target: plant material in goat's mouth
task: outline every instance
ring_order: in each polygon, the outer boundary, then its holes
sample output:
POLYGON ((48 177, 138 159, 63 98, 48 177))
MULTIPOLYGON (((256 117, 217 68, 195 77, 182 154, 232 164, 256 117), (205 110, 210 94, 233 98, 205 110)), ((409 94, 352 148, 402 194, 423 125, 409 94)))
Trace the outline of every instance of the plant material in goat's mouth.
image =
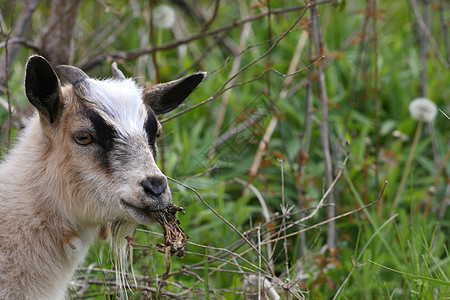
POLYGON ((154 211, 150 213, 153 218, 162 226, 164 238, 163 243, 159 243, 155 246, 157 250, 162 253, 166 253, 166 249, 170 248, 170 254, 179 256, 183 258, 187 240, 189 238, 185 233, 181 226, 179 221, 176 217, 176 213, 179 212, 185 213, 182 207, 177 206, 171 203, 167 208, 159 211, 154 211))

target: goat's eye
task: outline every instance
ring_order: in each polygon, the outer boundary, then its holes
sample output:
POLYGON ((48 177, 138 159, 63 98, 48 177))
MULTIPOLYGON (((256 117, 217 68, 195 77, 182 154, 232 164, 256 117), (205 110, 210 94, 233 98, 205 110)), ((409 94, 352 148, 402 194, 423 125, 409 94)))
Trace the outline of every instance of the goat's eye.
POLYGON ((92 143, 93 139, 92 135, 87 132, 83 131, 79 131, 81 132, 76 132, 73 134, 73 138, 75 141, 77 143, 81 145, 87 145, 91 143, 92 143))

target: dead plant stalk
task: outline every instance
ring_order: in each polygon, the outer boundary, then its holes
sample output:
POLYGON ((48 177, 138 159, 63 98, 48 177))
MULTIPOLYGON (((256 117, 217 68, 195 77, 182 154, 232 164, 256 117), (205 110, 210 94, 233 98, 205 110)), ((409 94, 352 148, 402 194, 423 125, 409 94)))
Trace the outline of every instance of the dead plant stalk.
MULTIPOLYGON (((330 187, 333 181, 333 169, 330 145, 330 141, 328 115, 328 97, 323 64, 319 64, 317 70, 318 70, 320 97, 322 112, 322 120, 320 124, 321 131, 320 129, 322 143, 326 176, 325 180, 326 188, 330 187)), ((336 209, 334 195, 330 193, 328 201, 331 205, 328 208, 328 218, 331 220, 328 225, 327 238, 327 244, 330 249, 336 248, 336 232, 334 218, 336 209)), ((311 28, 312 37, 314 38, 315 46, 316 56, 322 55, 323 51, 323 47, 321 39, 321 34, 318 20, 319 16, 316 5, 311 5, 311 17, 312 21, 311 28)))

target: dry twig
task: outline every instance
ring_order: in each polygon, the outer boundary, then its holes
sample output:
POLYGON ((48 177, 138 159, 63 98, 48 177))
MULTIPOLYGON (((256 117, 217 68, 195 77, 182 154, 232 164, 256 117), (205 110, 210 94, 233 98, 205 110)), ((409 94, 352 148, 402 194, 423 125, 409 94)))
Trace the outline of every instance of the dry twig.
MULTIPOLYGON (((142 55, 150 54, 155 51, 168 50, 206 37, 213 36, 220 33, 242 25, 265 17, 270 13, 265 12, 260 14, 253 16, 243 20, 238 20, 233 22, 229 25, 213 30, 202 32, 187 38, 179 39, 169 43, 153 48, 149 48, 126 51, 121 51, 109 54, 101 54, 87 62, 79 66, 82 70, 88 70, 99 64, 106 59, 113 60, 127 60, 134 59, 142 55)), ((306 5, 276 9, 269 11, 272 15, 285 13, 295 11, 306 10, 309 6, 309 4, 306 5)), ((333 0, 325 0, 319 1, 314 5, 322 5, 335 1, 333 0)))

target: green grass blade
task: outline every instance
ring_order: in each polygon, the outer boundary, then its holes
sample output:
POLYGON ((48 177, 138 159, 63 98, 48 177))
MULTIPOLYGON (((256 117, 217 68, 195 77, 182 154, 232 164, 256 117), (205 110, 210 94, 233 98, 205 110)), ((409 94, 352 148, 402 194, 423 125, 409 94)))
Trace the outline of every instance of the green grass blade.
POLYGON ((434 283, 442 285, 450 286, 450 281, 446 281, 438 279, 422 276, 408 273, 393 269, 377 263, 369 259, 368 261, 376 265, 391 271, 410 277, 417 279, 434 283))

